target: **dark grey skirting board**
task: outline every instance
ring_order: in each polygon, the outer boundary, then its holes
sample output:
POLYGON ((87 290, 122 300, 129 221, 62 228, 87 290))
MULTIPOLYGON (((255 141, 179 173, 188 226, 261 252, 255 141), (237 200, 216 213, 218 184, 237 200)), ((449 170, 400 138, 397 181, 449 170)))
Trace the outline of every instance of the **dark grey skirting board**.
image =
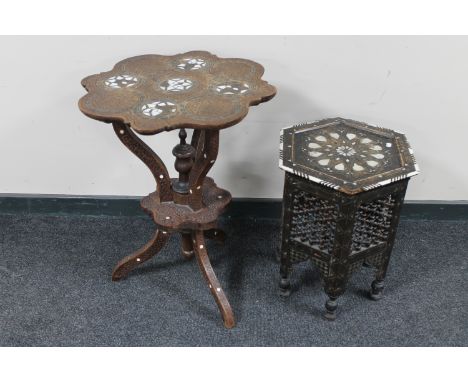
MULTIPOLYGON (((39 214, 58 215, 113 216, 136 216, 144 214, 139 205, 140 197, 130 196, 76 196, 32 194, 0 194, 0 214, 39 214)), ((468 220, 468 201, 406 201, 401 215, 401 219, 446 220, 468 220)), ((234 198, 224 215, 234 218, 239 217, 265 218, 276 219, 281 217, 281 200, 264 198, 234 198)))

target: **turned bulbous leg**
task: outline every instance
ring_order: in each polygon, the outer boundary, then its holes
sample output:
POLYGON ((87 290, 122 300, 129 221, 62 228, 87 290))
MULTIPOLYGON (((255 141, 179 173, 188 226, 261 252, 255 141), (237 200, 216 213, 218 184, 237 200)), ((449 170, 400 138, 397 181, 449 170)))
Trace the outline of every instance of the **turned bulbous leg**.
POLYGON ((277 247, 274 256, 275 256, 275 260, 278 264, 281 263, 281 247, 277 247))
POLYGON ((282 264, 280 268, 280 273, 279 292, 280 296, 286 297, 290 295, 291 293, 290 272, 290 270, 288 266, 282 264))
POLYGON ((326 311, 324 315, 324 318, 328 320, 332 321, 336 319, 336 312, 338 304, 337 303, 337 298, 330 297, 325 304, 325 307, 326 311))
POLYGON ((383 296, 384 282, 385 281, 376 279, 376 280, 373 281, 371 285, 370 298, 375 301, 380 300, 383 296))

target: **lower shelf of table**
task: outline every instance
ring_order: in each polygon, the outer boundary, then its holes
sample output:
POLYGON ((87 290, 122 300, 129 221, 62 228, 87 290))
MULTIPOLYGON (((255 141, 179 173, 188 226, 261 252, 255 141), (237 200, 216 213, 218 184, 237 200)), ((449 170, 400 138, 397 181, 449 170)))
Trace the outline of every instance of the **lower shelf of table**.
POLYGON ((160 202, 158 191, 152 193, 142 199, 141 204, 142 208, 151 216, 156 224, 169 230, 203 230, 215 228, 217 219, 231 200, 231 194, 227 191, 218 187, 214 182, 212 178, 206 177, 202 187, 202 198, 204 207, 196 211, 185 205, 177 204, 173 202, 160 202))

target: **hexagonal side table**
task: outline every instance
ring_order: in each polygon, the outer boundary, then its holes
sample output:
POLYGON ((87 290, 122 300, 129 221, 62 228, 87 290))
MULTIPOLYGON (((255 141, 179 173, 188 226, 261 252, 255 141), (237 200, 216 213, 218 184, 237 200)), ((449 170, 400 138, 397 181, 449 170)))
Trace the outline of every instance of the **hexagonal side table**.
POLYGON ((386 274, 409 177, 416 175, 419 171, 411 149, 404 135, 393 131, 342 118, 335 118, 289 127, 282 130, 280 140, 280 168, 286 171, 283 202, 283 219, 280 275, 280 293, 285 296, 291 294, 290 275, 294 263, 309 260, 318 267, 325 291, 329 298, 325 305, 326 309, 325 318, 332 320, 336 318, 337 298, 345 292, 347 282, 352 273, 358 270, 363 263, 377 268, 376 275, 371 287, 370 297, 375 300, 381 299, 386 274))

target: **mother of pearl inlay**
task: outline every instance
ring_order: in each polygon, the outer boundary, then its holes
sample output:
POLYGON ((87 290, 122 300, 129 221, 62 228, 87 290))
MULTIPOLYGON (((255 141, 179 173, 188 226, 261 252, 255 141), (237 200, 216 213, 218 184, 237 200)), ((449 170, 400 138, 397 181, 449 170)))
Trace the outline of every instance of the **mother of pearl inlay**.
POLYGON ((138 81, 139 80, 135 77, 130 75, 122 74, 123 75, 119 75, 113 76, 104 81, 104 84, 109 87, 114 89, 127 88, 134 86, 138 81))
MULTIPOLYGON (((306 149, 310 161, 314 161, 326 171, 335 171, 348 173, 366 171, 371 171, 380 166, 385 157, 385 153, 381 145, 370 138, 359 136, 354 133, 337 130, 331 132, 309 137, 307 143, 306 149)), ((391 144, 385 144, 386 147, 391 147, 391 144)))
POLYGON ((202 68, 206 66, 206 61, 202 59, 198 58, 187 58, 182 60, 183 61, 178 64, 177 63, 177 68, 185 70, 197 70, 202 68))
POLYGON ((193 85, 192 81, 188 79, 178 78, 172 78, 174 79, 169 79, 163 82, 160 86, 161 89, 168 91, 174 92, 178 92, 190 89, 193 85))
POLYGON ((176 112, 177 108, 175 104, 171 102, 167 101, 153 101, 153 102, 145 104, 141 107, 141 112, 145 115, 149 117, 155 117, 162 116, 176 112))

